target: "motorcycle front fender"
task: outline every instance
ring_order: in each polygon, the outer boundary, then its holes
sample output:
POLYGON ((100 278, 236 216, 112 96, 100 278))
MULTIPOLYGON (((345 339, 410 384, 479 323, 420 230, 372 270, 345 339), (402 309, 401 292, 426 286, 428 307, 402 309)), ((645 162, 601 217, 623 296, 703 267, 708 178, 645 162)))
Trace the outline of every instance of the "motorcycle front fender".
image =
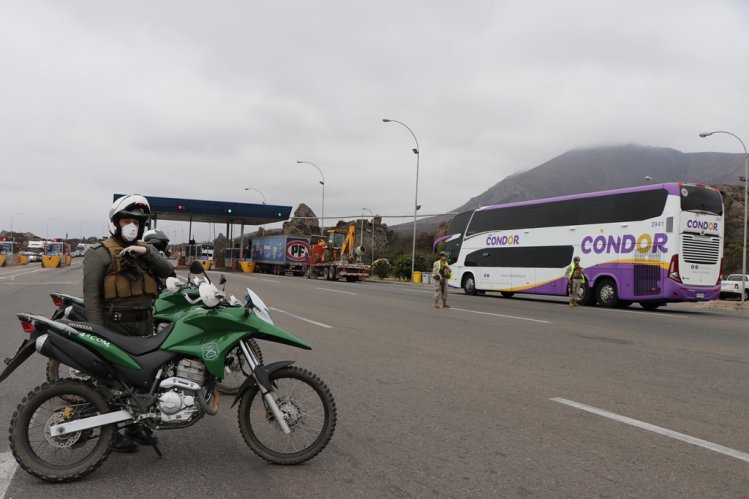
POLYGON ((11 373, 28 359, 35 351, 35 346, 37 334, 33 334, 29 339, 24 340, 24 341, 14 357, 5 359, 5 363, 7 366, 0 375, 0 383, 6 379, 11 373))
MULTIPOLYGON (((279 370, 289 366, 295 363, 295 361, 280 361, 262 366, 258 366, 258 369, 262 369, 264 372, 261 376, 267 381, 269 375, 279 370)), ((233 408, 242 397, 246 391, 257 386, 257 383, 254 376, 248 376, 240 387, 231 407, 233 408)))

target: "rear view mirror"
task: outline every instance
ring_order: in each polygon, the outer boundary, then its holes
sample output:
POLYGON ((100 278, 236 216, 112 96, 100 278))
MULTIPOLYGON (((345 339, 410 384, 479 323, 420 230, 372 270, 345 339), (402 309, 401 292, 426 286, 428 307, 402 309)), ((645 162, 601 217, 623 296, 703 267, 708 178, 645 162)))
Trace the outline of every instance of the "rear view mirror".
POLYGON ((211 282, 209 277, 208 277, 202 264, 198 260, 194 260, 191 264, 189 269, 191 273, 197 275, 202 274, 204 275, 207 282, 211 282))
POLYGON ((199 274, 197 275, 204 273, 204 268, 202 264, 197 260, 194 260, 191 264, 189 268, 190 273, 195 274, 199 274))

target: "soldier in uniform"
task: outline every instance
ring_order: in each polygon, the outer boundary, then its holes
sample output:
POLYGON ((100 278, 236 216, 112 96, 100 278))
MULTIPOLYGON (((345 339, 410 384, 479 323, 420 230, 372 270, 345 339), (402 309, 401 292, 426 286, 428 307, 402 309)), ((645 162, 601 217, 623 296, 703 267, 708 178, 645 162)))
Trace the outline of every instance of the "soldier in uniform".
POLYGON ((447 282, 451 275, 451 270, 447 263, 446 255, 446 251, 439 251, 439 259, 434 262, 432 274, 434 282, 434 307, 439 309, 439 301, 442 300, 442 308, 450 308, 447 303, 448 297, 448 286, 447 282))
MULTIPOLYGON (((171 264, 152 246, 141 241, 150 213, 150 206, 145 197, 138 195, 128 195, 117 199, 109 211, 109 228, 111 237, 87 251, 83 265, 83 291, 87 320, 127 336, 147 336, 153 334, 152 304, 158 292, 157 279, 169 277, 174 272, 171 264)), ((118 434, 112 450, 123 452, 131 452, 138 449, 133 440, 146 444, 151 442, 149 436, 139 429, 126 429, 125 435, 118 434)))

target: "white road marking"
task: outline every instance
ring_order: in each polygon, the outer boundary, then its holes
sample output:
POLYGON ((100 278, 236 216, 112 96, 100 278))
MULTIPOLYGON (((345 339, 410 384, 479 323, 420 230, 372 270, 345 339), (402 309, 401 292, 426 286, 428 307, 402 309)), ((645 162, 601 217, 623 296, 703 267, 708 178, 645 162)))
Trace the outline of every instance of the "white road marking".
POLYGON ((12 273, 6 276, 7 275, 0 276, 0 279, 6 279, 10 278, 11 280, 15 279, 15 277, 24 275, 45 270, 47 270, 44 268, 39 268, 37 269, 24 272, 18 272, 12 273))
POLYGON ((465 309, 457 308, 451 306, 450 309, 452 310, 465 312, 478 314, 483 315, 487 315, 504 318, 519 320, 529 321, 548 324, 552 322, 548 321, 524 317, 520 317, 500 314, 484 312, 469 310, 465 309))
POLYGON ((326 328, 334 328, 332 326, 299 316, 285 311, 277 308, 270 307, 270 310, 281 313, 286 315, 311 324, 326 328))
POLYGON ((339 290, 336 290, 328 288, 320 287, 316 287, 316 289, 333 292, 347 294, 352 295, 356 295, 357 293, 339 290))
POLYGON ((744 461, 749 462, 749 453, 743 452, 716 444, 694 437, 627 417, 623 416, 601 409, 561 398, 551 398, 550 400, 611 419, 678 440, 726 455, 744 461))
POLYGON ((5 497, 5 493, 9 486, 17 468, 17 464, 11 452, 8 452, 0 454, 0 497, 5 497))

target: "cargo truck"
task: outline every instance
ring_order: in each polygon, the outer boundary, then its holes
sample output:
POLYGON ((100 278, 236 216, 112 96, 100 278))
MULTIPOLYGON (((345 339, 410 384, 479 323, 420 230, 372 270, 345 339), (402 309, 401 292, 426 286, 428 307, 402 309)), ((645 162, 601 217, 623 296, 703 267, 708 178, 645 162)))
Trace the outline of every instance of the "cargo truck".
POLYGON ((352 223, 347 229, 335 229, 329 230, 327 239, 313 236, 306 273, 308 278, 317 278, 322 276, 327 280, 336 280, 343 278, 350 282, 366 279, 369 275, 370 265, 362 263, 361 258, 365 252, 363 247, 355 246, 355 227, 352 223))
POLYGON ((255 262, 255 271, 280 275, 290 273, 296 276, 304 275, 310 249, 310 236, 292 235, 255 236, 250 242, 250 259, 255 262))

